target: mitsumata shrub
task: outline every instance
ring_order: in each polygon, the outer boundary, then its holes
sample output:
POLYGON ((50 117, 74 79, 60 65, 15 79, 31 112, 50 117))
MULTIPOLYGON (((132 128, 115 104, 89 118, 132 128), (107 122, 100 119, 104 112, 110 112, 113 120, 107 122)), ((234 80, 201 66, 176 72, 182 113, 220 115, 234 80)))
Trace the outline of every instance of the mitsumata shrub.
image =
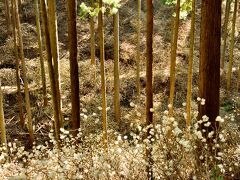
MULTIPOLYGON (((240 169, 239 165, 240 159, 240 146, 237 140, 238 136, 238 131, 226 131, 232 121, 218 117, 216 119, 220 124, 219 128, 216 132, 210 131, 207 136, 207 140, 204 134, 211 123, 206 115, 197 121, 197 112, 193 113, 193 121, 195 122, 191 128, 187 130, 179 126, 178 120, 168 116, 168 111, 165 111, 160 121, 160 124, 152 125, 145 127, 131 123, 131 132, 127 135, 123 135, 113 130, 109 130, 109 142, 107 152, 102 143, 102 134, 96 133, 88 134, 83 130, 79 129, 78 137, 73 138, 70 132, 62 128, 61 131, 61 143, 60 147, 55 140, 53 129, 49 134, 50 140, 40 145, 35 144, 30 151, 19 145, 17 140, 0 148, 0 178, 3 179, 9 177, 28 179, 146 179, 147 175, 146 168, 148 162, 146 158, 146 149, 151 149, 153 176, 157 179, 167 179, 171 178, 176 179, 198 179, 197 176, 206 179, 214 179, 226 177, 235 178, 239 175, 240 169), (206 142, 211 138, 213 143, 210 147, 206 142), (200 130, 198 127, 207 127, 200 130), (149 136, 145 136, 148 130, 149 136), (169 130, 171 131, 169 138, 169 130)), ((83 109, 85 113, 80 114, 87 119, 87 110, 83 109)), ((136 106, 132 102, 131 107, 136 106)), ((94 112, 94 118, 98 119, 94 112)))

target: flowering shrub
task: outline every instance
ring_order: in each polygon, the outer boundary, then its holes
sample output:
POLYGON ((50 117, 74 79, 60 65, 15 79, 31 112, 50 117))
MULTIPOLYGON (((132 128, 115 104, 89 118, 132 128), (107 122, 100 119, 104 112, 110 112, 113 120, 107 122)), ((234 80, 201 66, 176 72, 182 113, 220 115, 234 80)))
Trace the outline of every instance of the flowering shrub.
MULTIPOLYGON (((193 121, 195 121, 191 129, 186 130, 180 127, 178 121, 174 118, 168 116, 168 111, 165 111, 160 124, 152 125, 143 128, 142 126, 131 124, 131 132, 127 135, 122 135, 110 129, 109 134, 108 150, 104 149, 102 142, 102 134, 98 133, 86 134, 87 129, 83 130, 80 129, 77 137, 73 138, 70 132, 61 128, 61 143, 60 148, 54 137, 53 130, 49 134, 50 140, 44 144, 40 145, 35 144, 31 151, 27 150, 23 147, 18 145, 17 140, 0 148, 0 178, 14 177, 17 179, 112 179, 146 179, 147 175, 146 168, 148 164, 148 159, 146 159, 146 148, 151 152, 153 175, 156 179, 167 179, 171 178, 176 179, 180 178, 183 179, 198 179, 199 176, 204 179, 229 177, 233 178, 238 176, 240 171, 239 163, 240 161, 240 146, 238 141, 232 141, 238 139, 238 131, 226 132, 227 123, 222 117, 217 117, 216 121, 220 123, 219 129, 215 132, 211 130, 205 138, 204 134, 211 123, 206 115, 200 120, 196 121, 197 113, 194 113, 193 121), (211 138, 213 143, 210 147, 206 142, 211 138), (205 127, 201 131, 199 127, 205 127), (147 137, 145 132, 149 132, 147 137)), ((87 113, 86 108, 81 115, 85 120, 89 117, 83 113, 87 113)), ((137 106, 133 103, 130 103, 131 108, 137 106)), ((92 117, 97 118, 97 114, 93 113, 92 117)))

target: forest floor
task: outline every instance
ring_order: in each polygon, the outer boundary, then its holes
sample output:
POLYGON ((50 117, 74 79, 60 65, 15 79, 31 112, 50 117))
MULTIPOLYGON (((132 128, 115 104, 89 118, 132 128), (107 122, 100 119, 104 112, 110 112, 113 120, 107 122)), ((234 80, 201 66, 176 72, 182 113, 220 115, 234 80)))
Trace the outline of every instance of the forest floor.
MULTIPOLYGON (((145 15, 146 9, 144 3, 142 10, 141 51, 141 95, 139 100, 136 95, 135 79, 136 69, 136 39, 137 5, 136 1, 130 0, 124 2, 120 10, 120 78, 121 122, 127 134, 131 123, 144 123, 145 119, 144 113, 145 91, 145 15), (131 101, 138 106, 134 109, 130 105, 131 101)), ((52 110, 49 81, 48 83, 48 96, 49 102, 48 106, 44 109, 41 88, 40 67, 34 11, 32 1, 26 0, 23 4, 21 18, 25 58, 27 65, 28 75, 28 79, 30 86, 30 96, 35 129, 36 142, 43 142, 49 138, 48 134, 52 126, 52 110)), ((160 1, 154 1, 154 37, 153 52, 154 56, 153 73, 154 78, 153 85, 154 99, 154 118, 155 122, 159 122, 164 111, 167 110, 169 90, 170 50, 170 45, 172 14, 174 11, 174 7, 161 4, 160 1)), ((88 119, 82 117, 81 126, 91 132, 101 132, 101 121, 95 118, 94 113, 101 119, 101 112, 98 107, 101 107, 100 73, 99 52, 97 44, 97 34, 96 39, 97 81, 94 83, 94 69, 91 65, 90 60, 90 39, 89 24, 87 20, 81 20, 79 17, 77 25, 78 31, 79 68, 81 108, 83 115, 87 115, 88 119)), ((4 109, 8 140, 19 139, 23 144, 27 144, 28 133, 26 129, 22 129, 19 125, 16 88, 15 71, 15 62, 13 40, 12 36, 8 35, 4 15, 4 7, 2 2, 0 2, 0 76, 2 83, 4 95, 4 109)), ((190 16, 180 22, 177 55, 176 84, 174 108, 175 112, 175 116, 183 127, 185 122, 183 115, 185 108, 182 104, 186 101, 187 88, 188 56, 188 48, 190 25, 190 16)), ((64 1, 58 1, 57 8, 60 62, 61 72, 61 81, 63 108, 63 114, 66 121, 66 127, 71 117, 70 88, 69 56, 67 49, 67 16, 64 1)), ((234 64, 232 80, 232 91, 228 97, 226 94, 226 72, 221 73, 221 116, 235 117, 235 119, 238 123, 236 128, 240 128, 240 101, 239 93, 236 93, 237 70, 240 60, 240 24, 237 23, 236 39, 234 51, 234 64)), ((110 129, 116 129, 116 123, 114 122, 113 93, 113 28, 112 17, 105 17, 105 44, 107 99, 107 106, 110 108, 108 112, 108 120, 110 129)), ((198 9, 196 21, 196 40, 194 56, 193 75, 193 111, 197 111, 198 83, 200 13, 198 9)), ((47 79, 49 80, 48 75, 47 66, 45 65, 47 79)), ((239 15, 237 21, 238 23, 240 19, 239 15)))

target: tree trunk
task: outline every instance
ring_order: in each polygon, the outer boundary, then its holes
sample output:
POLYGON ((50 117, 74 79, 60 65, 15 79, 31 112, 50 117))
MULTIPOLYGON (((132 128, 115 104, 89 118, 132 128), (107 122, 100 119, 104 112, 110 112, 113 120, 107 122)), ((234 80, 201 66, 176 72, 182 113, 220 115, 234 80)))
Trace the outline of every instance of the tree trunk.
POLYGON ((219 113, 219 99, 220 77, 220 56, 221 34, 221 1, 217 0, 203 0, 201 10, 201 17, 202 21, 201 21, 200 44, 200 56, 199 79, 199 97, 205 99, 205 105, 199 104, 199 119, 201 119, 203 115, 207 115, 211 124, 209 128, 206 133, 206 135, 212 130, 216 129, 218 125, 215 120, 219 113))
POLYGON ((100 9, 98 17, 99 32, 99 36, 100 42, 99 40, 100 52, 100 66, 101 80, 101 84, 102 102, 102 118, 103 134, 103 138, 104 146, 107 151, 108 147, 108 142, 107 125, 107 113, 106 109, 107 105, 106 98, 106 90, 105 73, 105 67, 104 44, 104 32, 103 28, 104 24, 103 19, 103 14, 102 10, 103 6, 103 1, 101 0, 99 0, 99 7, 100 9))
POLYGON ((1 79, 0 82, 0 122, 1 136, 1 140, 2 146, 4 143, 6 147, 7 145, 6 133, 5 124, 4 116, 3 105, 3 98, 1 84, 1 79))
POLYGON ((22 35, 20 22, 18 10, 18 1, 16 0, 14 0, 14 7, 16 11, 16 24, 18 36, 20 51, 20 58, 22 65, 23 78, 24 84, 25 99, 26 107, 28 122, 28 127, 30 138, 30 143, 32 146, 34 139, 33 129, 32 122, 32 118, 31 109, 29 93, 28 85, 27 72, 24 56, 23 46, 22 35))
POLYGON ((177 45, 178 37, 179 24, 180 6, 180 0, 177 0, 176 9, 176 15, 174 25, 174 27, 172 31, 173 35, 172 36, 171 55, 170 75, 170 88, 169 105, 170 105, 169 110, 169 115, 170 117, 173 116, 174 97, 175 85, 175 76, 176 58, 177 45))
POLYGON ((231 6, 230 7, 232 0, 227 0, 226 4, 225 15, 224 23, 223 28, 223 45, 221 57, 221 67, 224 71, 225 57, 226 46, 228 31, 227 32, 228 27, 229 17, 231 6))
POLYGON ((23 106, 23 102, 21 93, 20 78, 19 56, 17 42, 16 25, 16 12, 14 8, 14 2, 15 1, 11 0, 12 6, 12 10, 11 8, 12 14, 12 26, 13 32, 14 48, 14 52, 16 60, 15 59, 16 67, 16 76, 17 92, 17 96, 19 112, 19 118, 21 126, 24 127, 24 123, 23 106))
MULTIPOLYGON (((54 74, 56 89, 56 93, 58 104, 60 110, 61 112, 62 106, 61 95, 60 76, 59 56, 58 37, 57 30, 57 26, 56 7, 56 1, 54 0, 50 0, 52 1, 47 1, 48 9, 48 27, 50 34, 50 39, 51 51, 53 62, 54 74)), ((60 118, 59 117, 60 123, 60 127, 63 127, 63 123, 62 114, 59 114, 60 118)))
POLYGON ((232 72, 233 60, 234 43, 235 35, 235 28, 236 22, 237 8, 238 0, 235 0, 234 5, 234 9, 232 21, 232 27, 231 38, 230 49, 229 62, 228 66, 227 79, 227 89, 228 93, 229 93, 231 85, 232 72))
MULTIPOLYGON (((152 80, 152 74, 153 54, 153 46, 152 48, 153 40, 153 7, 152 0, 147 0, 147 22, 146 26, 147 30, 146 39, 146 123, 147 125, 151 125, 153 122, 153 113, 151 110, 153 107, 153 99, 152 80)), ((153 164, 151 154, 152 150, 149 146, 149 149, 147 148, 146 152, 148 164, 147 167, 147 171, 148 179, 153 179, 153 175, 152 166, 153 164)), ((147 133, 147 137, 151 136, 150 131, 150 129, 148 129, 147 133)))
POLYGON ((140 62, 141 58, 140 51, 140 42, 141 38, 140 40, 141 26, 141 0, 138 0, 138 4, 137 15, 138 20, 137 23, 137 55, 136 64, 137 68, 136 83, 137 91, 137 95, 140 96, 140 90, 141 92, 140 85, 140 62))
POLYGON ((119 95, 120 91, 119 71, 119 10, 117 13, 113 15, 114 25, 114 104, 115 120, 119 125, 120 127, 120 113, 121 115, 120 108, 120 99, 119 95))
POLYGON ((90 44, 91 52, 91 65, 93 66, 94 72, 93 71, 94 75, 94 81, 96 84, 96 67, 95 52, 95 35, 94 30, 95 32, 94 21, 94 17, 91 16, 90 19, 90 39, 91 37, 90 42, 91 46, 90 44))
POLYGON ((189 56, 188 73, 188 77, 187 94, 187 100, 186 109, 187 113, 186 122, 187 130, 189 129, 191 121, 191 109, 192 91, 192 83, 193 65, 193 58, 194 46, 195 28, 195 0, 192 0, 192 6, 191 21, 190 38, 190 43, 189 56))
POLYGON ((54 76, 54 69, 52 61, 51 47, 50 44, 50 35, 48 29, 48 21, 46 5, 46 1, 44 0, 40 0, 40 4, 42 17, 42 23, 44 31, 45 42, 47 54, 48 69, 50 81, 51 89, 51 93, 53 108, 54 119, 55 131, 55 136, 57 141, 61 140, 60 139, 60 123, 61 109, 60 110, 58 104, 57 95, 56 97, 57 91, 56 80, 54 76))
POLYGON ((68 36, 70 65, 71 86, 71 93, 72 113, 72 128, 74 131, 74 135, 76 136, 78 131, 77 131, 80 127, 80 106, 79 87, 79 79, 78 70, 77 51, 77 36, 76 21, 77 5, 77 1, 75 0, 69 0, 67 1, 68 13, 68 36))
MULTIPOLYGON (((93 71, 94 75, 94 81, 96 85, 96 67, 95 52, 95 27, 94 16, 91 16, 90 14, 90 40, 91 56, 91 65, 93 66, 94 72, 93 71)), ((94 0, 91 0, 91 1, 92 8, 96 8, 94 6, 94 0)))
POLYGON ((36 0, 34 1, 35 5, 35 9, 36 21, 36 25, 38 40, 39 51, 40 57, 41 76, 42 83, 43 99, 43 103, 44 107, 46 107, 48 102, 47 98, 46 83, 45 71, 44 62, 43 54, 42 41, 41 33, 40 22, 39 13, 38 0, 36 0))

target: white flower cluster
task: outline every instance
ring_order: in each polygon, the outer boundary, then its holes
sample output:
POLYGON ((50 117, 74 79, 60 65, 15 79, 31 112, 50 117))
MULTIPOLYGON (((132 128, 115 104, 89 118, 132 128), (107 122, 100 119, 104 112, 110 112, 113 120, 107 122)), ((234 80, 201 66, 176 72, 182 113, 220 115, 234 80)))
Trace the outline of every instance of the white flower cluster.
POLYGON ((224 119, 219 116, 217 116, 216 121, 222 123, 224 122, 224 119))
MULTIPOLYGON (((220 171, 221 175, 227 172, 231 172, 231 176, 235 177, 234 171, 238 166, 240 158, 240 146, 228 152, 223 146, 228 138, 227 131, 219 129, 208 131, 212 124, 207 116, 203 116, 202 119, 197 121, 194 126, 186 130, 182 125, 178 118, 170 117, 166 110, 159 124, 145 126, 133 123, 131 123, 131 131, 121 134, 111 129, 108 131, 109 135, 108 149, 106 150, 102 141, 102 133, 94 131, 90 132, 89 126, 91 119, 98 119, 98 115, 94 113, 87 115, 88 111, 82 108, 82 117, 89 116, 88 120, 79 131, 78 135, 75 139, 68 130, 63 128, 60 129, 61 146, 58 146, 54 136, 54 130, 50 131, 49 136, 50 140, 41 145, 35 145, 31 151, 25 150, 23 146, 18 146, 16 142, 10 143, 4 146, 0 147, 0 180, 7 176, 16 178, 27 177, 24 179, 125 179, 146 179, 146 165, 153 165, 153 174, 156 179, 167 179, 171 177, 182 179, 187 179, 196 165, 196 160, 204 161, 202 171, 204 177, 208 177, 209 171, 211 164, 216 164, 220 171), (207 143, 208 139, 212 142, 212 146, 207 143), (215 152, 215 154, 209 154, 210 150, 215 152), (146 159, 146 153, 150 158, 146 159), (229 157, 229 152, 233 155, 229 157)), ((216 117, 216 121, 222 123, 225 121, 220 117, 216 117)), ((135 104, 131 102, 130 106, 136 108, 135 104)), ((193 177, 199 178, 194 173, 193 177)))
POLYGON ((198 97, 197 99, 198 103, 199 101, 201 105, 205 105, 205 99, 203 98, 198 97))

